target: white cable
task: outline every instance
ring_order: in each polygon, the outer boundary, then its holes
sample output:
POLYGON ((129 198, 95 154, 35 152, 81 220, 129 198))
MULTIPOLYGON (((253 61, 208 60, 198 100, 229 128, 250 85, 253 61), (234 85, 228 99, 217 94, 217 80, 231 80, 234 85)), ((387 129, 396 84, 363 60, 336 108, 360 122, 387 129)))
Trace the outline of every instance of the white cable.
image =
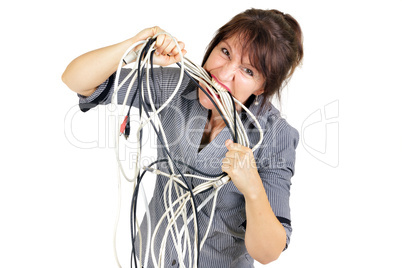
MULTIPOLYGON (((146 69, 146 75, 147 79, 146 80, 148 97, 152 112, 152 116, 153 116, 151 120, 155 122, 157 126, 158 129, 163 129, 163 127, 160 121, 158 115, 157 117, 158 112, 156 109, 152 99, 152 95, 150 90, 149 77, 149 73, 150 67, 149 69, 150 62, 147 68, 146 69)), ((167 150, 170 151, 168 145, 167 139, 164 131, 160 131, 160 133, 162 137, 167 150)), ((175 247, 179 249, 178 252, 181 252, 180 247, 180 243, 177 243, 177 240, 173 239, 173 241, 175 245, 175 247)), ((174 167, 173 169, 173 164, 170 160, 169 162, 170 168, 173 173, 174 167)), ((174 222, 174 228, 176 232, 178 232, 176 224, 174 222)), ((144 103, 145 101, 145 94, 142 94, 143 98, 144 103)), ((151 49, 152 49, 154 44, 153 44, 150 49, 148 53, 151 53, 151 49)), ((173 234, 174 230, 171 230, 172 236, 174 238, 174 237, 173 234)), ((170 186, 169 188, 171 191, 171 184, 167 184, 170 186)), ((182 260, 181 256, 180 258, 179 256, 179 260, 182 260)), ((150 60, 149 56, 148 58, 149 62, 150 60)), ((171 194, 169 194, 169 197, 171 197, 171 194)), ((173 212, 171 209, 171 213, 173 214, 173 212)), ((137 134, 138 136, 138 132, 137 130, 137 134)))
MULTIPOLYGON (((149 250, 151 239, 150 235, 149 235, 151 232, 151 224, 148 224, 147 227, 147 233, 148 233, 147 237, 146 246, 146 250, 144 260, 145 260, 143 266, 145 267, 143 268, 147 268, 148 264, 149 256, 149 250)), ((148 201, 146 197, 146 194, 143 186, 141 189, 144 201, 143 199, 143 201, 146 206, 147 208, 148 206, 148 201)), ((149 209, 146 209, 146 212, 147 222, 151 223, 151 218, 149 209)), ((142 250, 140 250, 140 256, 142 256, 142 250)), ((139 234, 141 233, 140 231, 139 234)))
MULTIPOLYGON (((119 133, 116 133, 115 146, 115 152, 118 165, 118 204, 116 217, 114 231, 114 253, 116 262, 119 268, 122 267, 118 258, 116 240, 117 242, 117 231, 119 222, 121 206, 121 181, 120 174, 123 174, 126 179, 128 180, 120 161, 119 156, 119 133)), ((122 61, 121 61, 117 70, 115 80, 114 86, 114 90, 111 103, 115 105, 115 110, 117 113, 116 124, 116 129, 119 129, 119 118, 118 107, 117 94, 122 85, 129 79, 134 72, 135 74, 135 68, 130 72, 121 83, 120 86, 118 83, 122 66, 122 61)), ((145 45, 146 41, 141 41, 132 45, 126 52, 123 56, 123 58, 134 48, 141 44, 145 45)), ((133 81, 135 80, 135 76, 132 80, 133 81)), ((126 102, 127 98, 123 101, 126 102)))
MULTIPOLYGON (((239 101, 231 97, 227 91, 218 86, 214 86, 214 82, 203 68, 193 63, 182 55, 181 50, 176 40, 169 33, 158 33, 154 38, 161 34, 170 36, 178 49, 180 57, 180 75, 176 86, 173 92, 165 102, 157 109, 154 105, 149 80, 150 56, 154 49, 155 43, 152 43, 143 59, 136 58, 132 71, 119 83, 123 60, 120 63, 116 75, 112 103, 118 107, 117 93, 126 82, 132 76, 121 109, 116 109, 117 123, 116 129, 118 130, 115 143, 115 150, 119 171, 119 199, 121 199, 120 171, 128 182, 133 182, 135 187, 137 177, 141 169, 140 163, 141 157, 140 137, 139 133, 151 120, 160 133, 167 151, 170 151, 165 133, 158 114, 173 100, 181 85, 185 69, 197 81, 201 83, 210 94, 227 122, 229 130, 234 134, 236 128, 239 143, 250 148, 250 143, 245 129, 238 114, 234 112, 237 107, 233 107, 233 100, 248 113, 255 122, 260 134, 259 142, 252 148, 253 152, 261 144, 263 132, 255 116, 239 101), (137 132, 137 155, 135 163, 134 178, 129 178, 124 170, 119 157, 119 133, 130 92, 142 68, 146 68, 145 85, 151 114, 147 117, 143 112, 137 132), (138 71, 138 61, 142 61, 138 71)), ((174 173, 174 165, 171 158, 167 158, 171 174, 153 168, 147 169, 158 175, 166 176, 170 179, 165 186, 164 197, 165 212, 159 220, 154 230, 151 230, 151 219, 144 190, 140 184, 146 208, 147 226, 148 235, 145 249, 144 266, 148 265, 149 254, 155 267, 164 267, 167 237, 170 235, 176 250, 180 267, 184 267, 184 261, 187 251, 190 267, 197 267, 198 251, 191 252, 191 238, 187 226, 193 221, 194 229, 193 240, 195 249, 199 242, 197 221, 193 220, 196 212, 195 205, 189 191, 184 191, 188 186, 180 179, 192 177, 206 181, 193 188, 193 196, 212 188, 216 188, 197 208, 198 212, 213 198, 211 214, 207 229, 200 243, 200 250, 204 244, 212 224, 219 190, 226 183, 230 180, 229 176, 212 178, 191 174, 184 174, 184 178, 174 173), (164 219, 168 221, 157 258, 155 254, 155 238, 164 219), (193 212, 188 218, 186 205, 189 201, 193 212), (176 222, 180 216, 184 225, 179 229, 176 222), (175 200, 171 200, 174 192, 177 197, 175 200)), ((148 39, 134 44, 124 53, 122 59, 135 58, 133 55, 142 55, 148 39), (141 49, 135 53, 131 52, 134 48, 141 45, 141 49)), ((117 257, 116 238, 118 219, 116 219, 114 244, 115 248, 115 255, 118 266, 121 267, 117 257)), ((141 101, 145 102, 144 82, 139 85, 142 97, 141 101)), ((117 216, 119 218, 121 205, 119 201, 117 216)), ((140 250, 140 265, 142 265, 142 254, 143 250, 140 250)), ((140 249, 142 246, 142 241, 140 241, 140 249)), ((137 231, 140 235, 140 227, 137 231)))
POLYGON ((117 231, 120 217, 121 205, 121 184, 120 171, 118 168, 118 203, 116 216, 115 221, 114 229, 113 242, 114 254, 115 260, 119 268, 123 268, 122 267, 119 261, 117 250, 116 239, 117 241, 117 231))

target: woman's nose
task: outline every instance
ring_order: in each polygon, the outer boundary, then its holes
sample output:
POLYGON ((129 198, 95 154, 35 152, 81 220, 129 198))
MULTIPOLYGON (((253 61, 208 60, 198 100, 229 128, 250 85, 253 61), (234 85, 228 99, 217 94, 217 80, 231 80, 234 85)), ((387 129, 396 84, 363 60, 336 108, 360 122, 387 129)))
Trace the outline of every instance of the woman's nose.
POLYGON ((233 80, 233 78, 236 72, 237 68, 234 63, 228 63, 224 65, 223 65, 219 73, 219 79, 223 81, 221 82, 229 81, 233 80))

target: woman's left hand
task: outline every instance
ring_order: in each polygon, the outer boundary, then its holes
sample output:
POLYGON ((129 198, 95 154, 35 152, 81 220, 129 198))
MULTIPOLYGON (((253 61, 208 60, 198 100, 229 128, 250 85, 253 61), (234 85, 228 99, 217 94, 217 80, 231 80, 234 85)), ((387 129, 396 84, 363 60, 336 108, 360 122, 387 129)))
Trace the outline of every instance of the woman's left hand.
POLYGON ((242 192, 244 196, 255 193, 263 187, 261 179, 259 175, 253 153, 251 149, 240 144, 235 143, 231 140, 227 140, 225 144, 228 150, 225 157, 222 161, 222 171, 227 173, 230 177, 233 182, 240 192, 242 192))

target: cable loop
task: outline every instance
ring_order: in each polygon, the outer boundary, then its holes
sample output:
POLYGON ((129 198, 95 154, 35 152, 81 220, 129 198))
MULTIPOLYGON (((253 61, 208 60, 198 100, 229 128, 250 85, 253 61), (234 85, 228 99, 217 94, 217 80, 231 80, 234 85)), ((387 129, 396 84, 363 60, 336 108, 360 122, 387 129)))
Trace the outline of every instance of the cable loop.
MULTIPOLYGON (((132 263, 137 267, 147 267, 150 261, 154 267, 164 267, 166 241, 170 234, 178 257, 177 261, 182 267, 187 259, 189 266, 194 268, 198 267, 200 251, 206 239, 213 220, 219 190, 230 181, 230 177, 225 173, 219 174, 206 174, 180 161, 175 161, 171 154, 164 129, 162 125, 160 112, 173 100, 181 85, 184 75, 193 80, 213 103, 231 132, 234 141, 250 148, 250 143, 246 131, 236 110, 236 103, 252 117, 260 133, 260 141, 252 148, 253 152, 262 143, 263 133, 261 127, 254 115, 240 102, 236 99, 226 90, 214 85, 212 78, 204 69, 183 56, 180 47, 175 39, 169 33, 159 33, 153 37, 133 44, 123 55, 117 70, 112 98, 112 105, 122 104, 120 109, 115 109, 117 133, 115 143, 115 151, 118 167, 119 204, 115 227, 114 249, 116 262, 121 267, 117 254, 116 245, 116 232, 120 213, 121 187, 120 175, 134 184, 134 188, 131 207, 132 263), (156 82, 153 76, 153 54, 155 50, 155 39, 162 34, 170 36, 178 49, 180 57, 180 75, 174 90, 165 103, 156 109, 150 87, 150 81, 156 82), (169 178, 164 190, 163 200, 165 208, 165 212, 159 220, 153 231, 151 227, 151 218, 147 200, 141 182, 147 171, 160 176, 165 176, 169 178), (122 131, 128 136, 130 132, 129 116, 135 97, 139 102, 139 125, 135 133, 137 152, 133 177, 129 177, 123 167, 120 158, 119 143, 122 131), (146 167, 140 165, 142 153, 142 129, 150 123, 155 132, 159 141, 163 146, 162 150, 167 158, 158 160, 146 167), (142 249, 139 253, 135 252, 136 227, 137 221, 136 214, 139 189, 143 192, 143 200, 146 210, 147 229, 148 233, 145 248, 141 238, 139 244, 142 249), (212 202, 212 209, 207 230, 201 240, 198 222, 198 213, 208 202, 212 202), (132 71, 120 82, 120 75, 123 63, 134 62, 132 71), (122 87, 131 78, 123 102, 119 103, 117 96, 122 87), (199 205, 195 201, 195 196, 210 190, 213 191, 199 205), (157 235, 164 238, 157 257, 155 250, 155 239, 157 235), (189 177, 204 180, 204 182, 194 187, 188 184, 189 177), (168 163, 168 171, 162 171, 152 166, 161 162, 168 163), (197 174, 183 174, 178 165, 187 167, 197 174), (130 101, 130 93, 134 85, 134 81, 137 81, 137 87, 130 101), (161 232, 161 225, 167 221, 167 225, 163 235, 157 232, 161 232), (194 234, 190 233, 188 229, 189 224, 193 225, 194 234), (176 224, 179 217, 184 224, 180 227, 176 224), (141 45, 138 51, 133 52, 133 49, 141 45), (205 89, 201 87, 199 82, 206 85, 205 89), (149 103, 145 104, 146 95, 149 103), (126 119, 126 125, 121 125, 126 119), (189 249, 195 248, 194 253, 189 249), (139 261, 136 255, 140 256, 139 261)), ((141 235, 141 229, 137 233, 141 235)), ((159 87, 155 86, 155 91, 159 87)))

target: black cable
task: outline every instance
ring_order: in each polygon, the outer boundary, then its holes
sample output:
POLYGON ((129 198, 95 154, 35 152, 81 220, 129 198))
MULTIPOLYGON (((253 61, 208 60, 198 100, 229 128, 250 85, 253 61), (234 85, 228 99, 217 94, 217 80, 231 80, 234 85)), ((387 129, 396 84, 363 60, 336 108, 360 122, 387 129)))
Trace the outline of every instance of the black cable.
MULTIPOLYGON (((130 121, 129 119, 131 107, 133 106, 134 100, 138 91, 139 91, 141 101, 139 103, 140 117, 143 110, 141 108, 143 104, 142 99, 142 95, 141 86, 145 71, 143 68, 141 71, 141 63, 138 59, 138 81, 137 88, 131 101, 129 109, 127 115, 128 119, 127 121, 125 134, 128 136, 130 132, 130 121)), ((211 101, 221 116, 226 126, 230 126, 220 110, 215 101, 199 83, 184 69, 184 73, 194 82, 196 86, 200 88, 211 101)), ((203 175, 209 177, 217 177, 226 175, 226 173, 216 174, 208 174, 200 171, 188 165, 186 166, 203 175)), ((234 135, 231 131, 232 138, 236 144, 238 140, 237 130, 236 117, 235 115, 236 111, 234 107, 234 118, 235 122, 234 127, 234 135)), ((146 45, 143 51, 142 51, 139 59, 142 59, 143 57, 148 51, 152 42, 153 42, 157 39, 150 39, 146 45)), ((153 71, 153 61, 154 51, 151 54, 151 75, 154 85, 156 91, 157 85, 155 82, 153 71)), ((233 106, 235 107, 233 96, 228 92, 232 100, 233 106)), ((161 141, 162 145, 166 146, 163 141, 159 139, 161 141)), ((175 63, 180 67, 182 66, 178 63, 175 63)), ((157 135, 159 135, 158 132, 154 129, 157 135)), ((142 131, 141 129, 140 135, 142 135, 142 131)), ((171 158, 174 162, 173 158, 171 158)))
MULTIPOLYGON (((130 210, 130 220, 132 248, 131 260, 130 262, 132 268, 132 263, 134 259, 135 267, 137 268, 137 263, 135 260, 135 242, 136 226, 137 204, 139 187, 144 175, 145 175, 146 171, 145 169, 141 174, 141 175, 137 177, 137 182, 135 187, 133 193, 130 210)), ((157 160, 151 163, 148 167, 149 168, 155 164, 161 162, 167 162, 167 159, 163 159, 161 160, 157 160)), ((138 253, 141 255, 142 253, 143 252, 138 253)), ((152 234, 148 234, 146 235, 150 235, 152 234)))
MULTIPOLYGON (((183 165, 202 175, 212 177, 224 176, 228 174, 224 173, 218 174, 207 174, 189 165, 178 160, 174 160, 167 149, 156 127, 152 121, 150 121, 159 140, 163 146, 163 151, 172 162, 174 166, 178 171, 184 183, 186 184, 187 188, 179 184, 180 187, 187 191, 189 191, 194 204, 195 210, 196 211, 194 220, 196 221, 198 227, 199 223, 197 209, 197 205, 195 201, 195 196, 181 171, 178 167, 176 163, 183 165)), ((138 62, 138 79, 137 90, 132 98, 128 113, 129 117, 130 110, 133 105, 134 100, 137 93, 139 90, 139 99, 140 119, 142 114, 142 108, 144 108, 145 113, 149 118, 149 113, 147 104, 143 102, 143 99, 141 87, 143 82, 144 74, 144 69, 141 70, 141 60, 146 52, 147 53, 152 43, 156 39, 152 39, 147 42, 145 49, 142 52, 138 62)), ((141 181, 146 171, 137 177, 137 183, 133 194, 131 206, 131 215, 130 219, 131 223, 132 252, 131 256, 131 260, 134 260, 135 266, 137 268, 137 263, 135 260, 135 237, 136 229, 135 225, 136 219, 136 214, 138 191, 141 181)), ((227 126, 229 125, 222 113, 212 98, 195 80, 188 72, 184 70, 187 76, 201 89, 214 105, 227 126)), ((236 119, 236 111, 233 97, 229 92, 234 109, 234 134, 231 133, 235 143, 238 139, 236 119)), ((156 85, 153 73, 153 62, 154 50, 151 53, 151 76, 156 90, 156 85)), ((200 246, 200 241, 198 238, 197 249, 197 264, 199 264, 200 246)), ((153 162, 149 167, 158 162, 168 162, 167 158, 153 162)), ((140 132, 140 147, 141 149, 142 135, 142 129, 140 132)), ((200 230, 197 228, 197 237, 200 238, 200 230)), ((128 125, 128 135, 129 133, 129 119, 126 126, 126 129, 128 125)), ((203 191, 203 193, 211 189, 209 188, 203 191)), ((179 63, 176 64, 181 67, 179 63)))
MULTIPOLYGON (((197 211, 198 210, 197 205, 195 201, 195 197, 192 190, 181 171, 177 166, 172 157, 166 148, 166 145, 162 147, 164 152, 171 160, 174 166, 178 171, 184 183, 186 184, 187 188, 179 184, 180 187, 189 192, 194 205, 195 211, 197 211)), ((140 106, 141 107, 143 107, 145 112, 149 118, 149 113, 146 104, 143 105, 142 95, 140 95, 140 100, 139 98, 140 106)), ((200 239, 197 239, 197 264, 199 264, 200 243, 200 239)), ((162 144, 164 144, 153 122, 151 121, 150 121, 156 133, 158 138, 162 144)), ((139 82, 138 80, 138 85, 142 85, 142 80, 143 76, 138 76, 139 82)), ((197 213, 195 213, 195 219, 193 219, 197 222, 197 226, 199 225, 199 221, 197 213)), ((154 51, 152 51, 151 56, 151 72, 153 68, 152 59, 153 61, 153 55, 154 51)), ((200 231, 198 228, 197 230, 197 238, 201 237, 199 233, 200 231)), ((141 59, 143 54, 142 52, 141 57, 141 59)), ((139 88, 139 89, 141 93, 141 89, 139 88)), ((131 103, 133 103, 133 98, 131 103)), ((140 68, 140 64, 139 62, 139 66, 140 68)), ((138 72, 141 73, 141 71, 138 72)), ((135 264, 136 266, 136 261, 135 264)))
MULTIPOLYGON (((142 51, 138 60, 138 68, 137 66, 138 74, 138 78, 137 89, 135 92, 130 104, 127 115, 127 123, 125 127, 125 134, 127 137, 130 133, 130 112, 134 102, 137 93, 139 92, 139 116, 141 119, 142 113, 142 92, 141 87, 144 74, 144 70, 141 70, 141 60, 148 51, 151 44, 157 39, 150 39, 147 43, 142 51)), ((135 267, 137 268, 137 263, 135 260, 135 219, 134 222, 134 228, 132 222, 131 225, 132 250, 132 251, 130 264, 132 268, 132 262, 134 259, 135 267)), ((140 143, 140 150, 142 150, 142 128, 140 131, 140 135, 139 139, 140 143)), ((141 180, 145 173, 144 171, 141 175, 137 177, 137 184, 139 184, 141 180)), ((138 195, 138 190, 133 192, 133 201, 138 195)), ((131 221, 132 219, 132 211, 131 212, 131 221)), ((136 215, 136 213, 133 214, 136 215)))
MULTIPOLYGON (((194 207, 196 212, 195 215, 194 219, 197 223, 197 226, 199 226, 199 220, 197 211, 198 209, 192 189, 189 185, 184 175, 178 167, 173 158, 170 154, 165 145, 160 135, 156 135, 160 141, 164 146, 162 147, 164 152, 169 158, 172 162, 172 163, 179 173, 183 181, 186 185, 187 189, 179 184, 179 186, 188 191, 189 191, 191 198, 193 201, 194 207)), ((197 267, 199 263, 200 244, 200 241, 201 240, 197 239, 197 267)), ((153 60, 154 50, 151 54, 151 76, 153 80, 154 81, 155 81, 153 77, 153 60)), ((149 114, 148 109, 145 104, 144 106, 144 110, 148 117, 150 117, 149 114)), ((157 130, 153 122, 151 121, 150 121, 152 126, 157 134, 158 134, 157 130)), ((201 237, 200 236, 200 231, 198 227, 197 229, 197 238, 201 237)))
MULTIPOLYGON (((137 89, 134 93, 133 97, 131 100, 127 114, 127 122, 125 128, 124 135, 125 133, 126 139, 130 134, 130 112, 137 94, 139 90, 141 95, 141 89, 142 81, 144 73, 143 69, 141 73, 141 59, 143 59, 145 55, 146 54, 147 54, 152 43, 155 42, 156 38, 153 38, 149 40, 148 41, 141 53, 138 59, 138 65, 137 69, 138 75, 137 80, 141 82, 137 84, 137 89)), ((140 109, 140 114, 141 112, 141 107, 140 109)))
POLYGON ((175 160, 178 164, 183 165, 188 168, 194 171, 195 171, 195 172, 207 177, 213 177, 211 178, 224 176, 227 174, 223 172, 219 174, 208 174, 197 169, 179 160, 175 160))
POLYGON ((231 93, 228 90, 228 93, 231 99, 233 107, 234 126, 234 130, 235 134, 234 142, 237 143, 238 139, 237 124, 236 108, 234 99, 231 93))

